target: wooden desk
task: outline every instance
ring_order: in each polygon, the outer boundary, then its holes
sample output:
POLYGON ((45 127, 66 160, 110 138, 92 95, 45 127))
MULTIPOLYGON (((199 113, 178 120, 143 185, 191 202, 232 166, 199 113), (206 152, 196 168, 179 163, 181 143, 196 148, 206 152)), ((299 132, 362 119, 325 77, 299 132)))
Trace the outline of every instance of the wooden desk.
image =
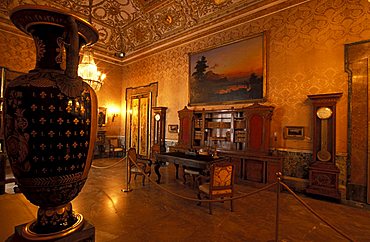
POLYGON ((273 183, 277 181, 277 172, 282 172, 282 157, 260 153, 254 152, 227 151, 226 151, 219 150, 218 153, 223 156, 230 157, 235 164, 237 164, 236 169, 236 173, 239 179, 242 183, 244 181, 254 183, 257 185, 260 184, 269 184, 273 183))
POLYGON ((208 168, 209 164, 210 164, 215 161, 224 160, 222 159, 225 159, 220 157, 215 159, 215 158, 211 156, 201 155, 193 155, 187 154, 180 152, 169 152, 165 153, 160 153, 156 154, 156 160, 154 168, 155 172, 157 176, 157 183, 160 183, 161 175, 159 169, 161 165, 167 162, 172 163, 176 166, 176 179, 180 178, 179 177, 178 175, 178 171, 179 165, 180 165, 188 167, 200 169, 204 170, 208 168))

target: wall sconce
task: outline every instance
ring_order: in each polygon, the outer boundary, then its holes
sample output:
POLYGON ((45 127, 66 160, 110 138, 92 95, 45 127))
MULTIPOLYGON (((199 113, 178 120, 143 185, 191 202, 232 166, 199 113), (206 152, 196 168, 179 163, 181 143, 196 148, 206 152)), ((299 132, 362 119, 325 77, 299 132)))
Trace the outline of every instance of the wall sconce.
POLYGON ((114 122, 115 117, 117 117, 119 115, 115 113, 113 114, 112 115, 112 122, 114 122))
POLYGON ((109 113, 112 117, 112 123, 114 122, 115 118, 119 116, 120 112, 120 110, 117 106, 111 105, 110 105, 108 109, 109 113))

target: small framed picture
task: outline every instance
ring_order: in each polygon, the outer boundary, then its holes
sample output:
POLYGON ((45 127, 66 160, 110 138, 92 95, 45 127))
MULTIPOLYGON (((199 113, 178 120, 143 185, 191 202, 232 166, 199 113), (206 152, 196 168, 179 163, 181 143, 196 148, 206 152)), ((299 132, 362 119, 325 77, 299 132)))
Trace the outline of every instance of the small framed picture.
POLYGON ((284 138, 287 139, 304 139, 304 127, 302 126, 285 126, 284 129, 284 138))
POLYGON ((178 125, 168 125, 168 132, 171 133, 178 133, 178 125))
POLYGON ((107 108, 105 107, 98 107, 98 125, 99 127, 103 127, 106 126, 107 120, 107 108))

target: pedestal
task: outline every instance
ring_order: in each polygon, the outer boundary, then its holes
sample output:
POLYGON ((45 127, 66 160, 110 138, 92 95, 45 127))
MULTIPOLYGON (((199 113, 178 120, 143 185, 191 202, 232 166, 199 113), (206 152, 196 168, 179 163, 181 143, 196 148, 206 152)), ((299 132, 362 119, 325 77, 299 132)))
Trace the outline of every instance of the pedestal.
MULTIPOLYGON (((50 240, 44 240, 42 241, 55 242, 68 242, 72 241, 77 242, 91 242, 95 241, 95 227, 87 221, 85 219, 82 229, 71 234, 67 236, 61 238, 50 240)), ((35 242, 35 240, 30 240, 23 238, 22 233, 22 231, 23 227, 27 224, 23 224, 15 227, 15 233, 5 241, 8 242, 31 242, 31 241, 35 242)))

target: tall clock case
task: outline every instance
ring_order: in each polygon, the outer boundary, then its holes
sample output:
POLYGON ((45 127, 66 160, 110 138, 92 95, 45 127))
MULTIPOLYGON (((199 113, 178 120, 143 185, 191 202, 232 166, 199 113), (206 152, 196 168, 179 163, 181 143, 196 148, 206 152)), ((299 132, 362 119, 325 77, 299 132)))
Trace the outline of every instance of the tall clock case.
POLYGON ((312 161, 309 165, 309 185, 305 192, 311 194, 320 195, 337 199, 341 197, 339 189, 339 169, 336 165, 336 108, 337 102, 342 95, 342 93, 333 93, 329 94, 307 95, 312 104, 313 145, 312 150, 313 157, 312 161))
POLYGON ((152 134, 152 151, 156 151, 165 152, 166 148, 165 147, 165 141, 166 113, 167 107, 153 107, 152 110, 152 127, 151 129, 153 133, 152 134))

